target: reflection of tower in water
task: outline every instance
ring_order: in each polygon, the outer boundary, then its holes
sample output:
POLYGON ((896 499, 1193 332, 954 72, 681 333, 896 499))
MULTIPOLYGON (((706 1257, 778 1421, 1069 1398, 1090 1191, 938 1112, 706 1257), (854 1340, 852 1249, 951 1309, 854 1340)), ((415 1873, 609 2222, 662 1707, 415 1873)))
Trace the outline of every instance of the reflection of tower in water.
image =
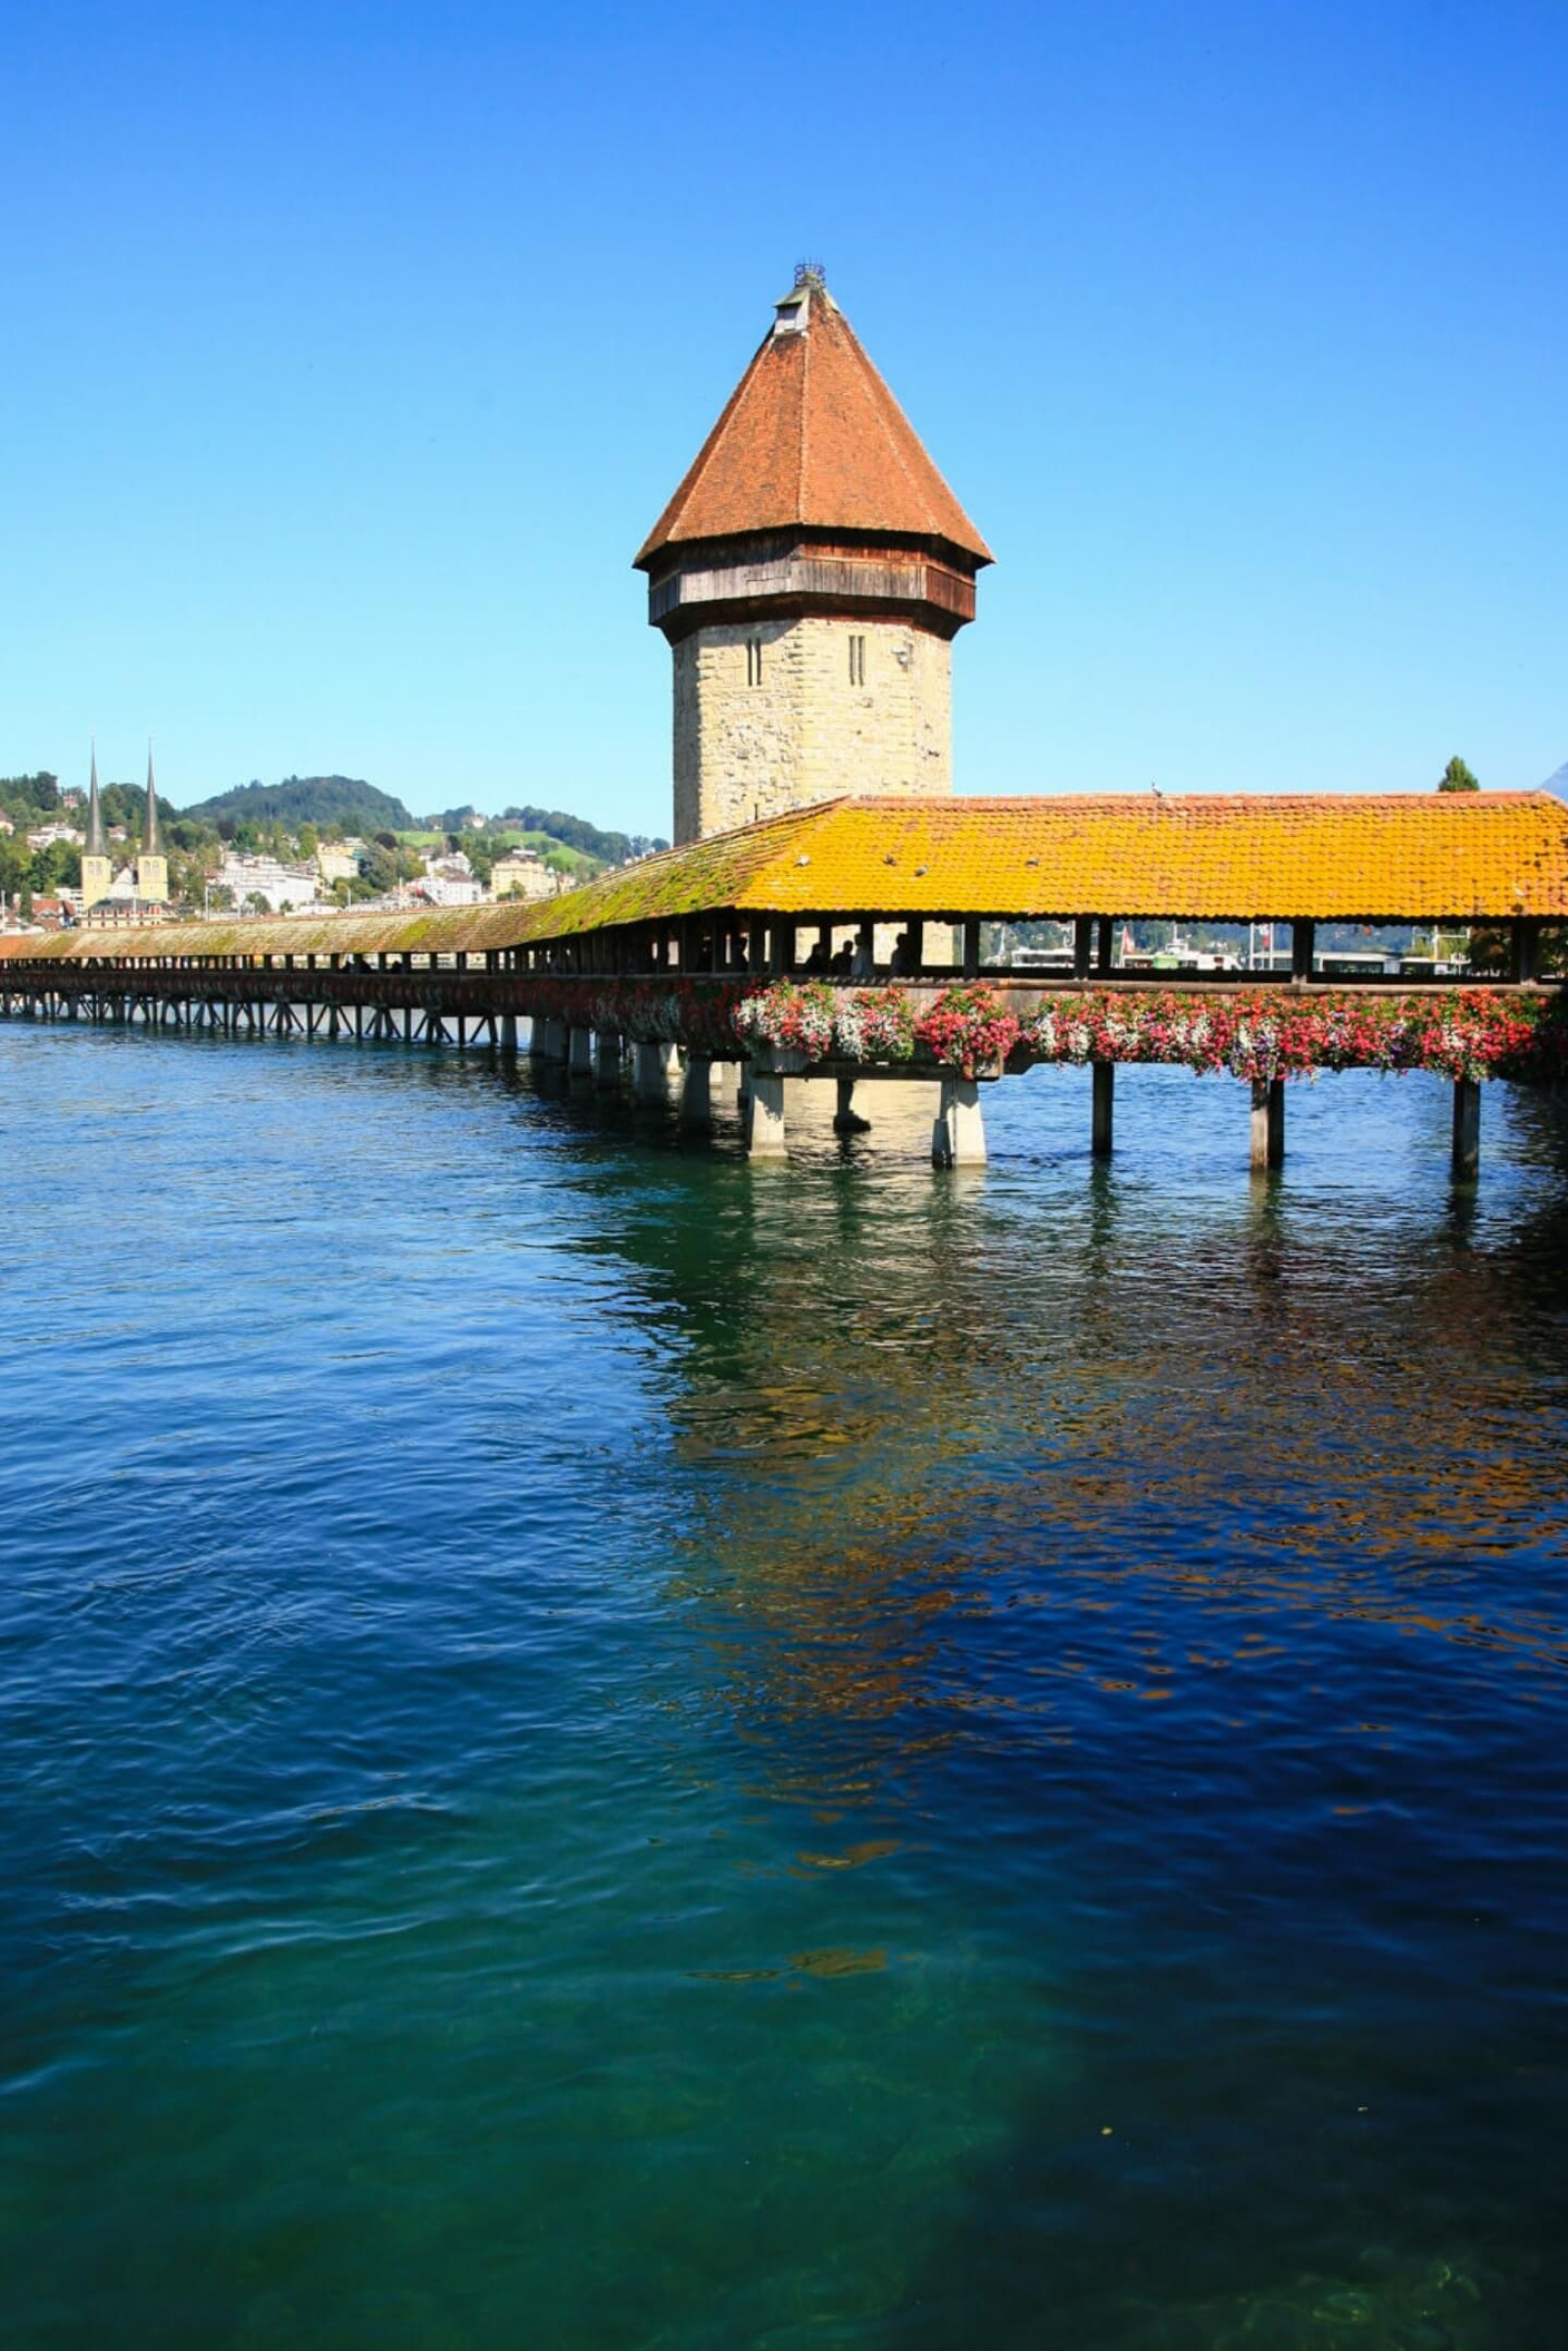
MULTIPOLYGON (((1535 1446, 1453 1446, 1453 1395, 1419 1368, 1464 1348, 1476 1315, 1517 1310, 1516 1285, 1446 1228, 1445 1187, 1416 1208, 1402 1193, 1347 1214, 1275 1184, 1190 1204, 1087 1167, 1009 1190, 980 1178, 961 1198, 889 1166, 724 1186, 717 1215, 711 1162, 675 1161, 671 1176, 700 1197, 624 1223, 616 1248, 636 1264, 666 1350, 661 1381, 683 1502, 670 1537, 671 1575, 713 1660, 709 1699, 742 1726, 767 1789, 814 1803, 875 1805, 897 1776, 1004 1730, 1020 1754, 1082 1735, 1079 1692, 1100 1675, 1130 1695, 1167 1696, 1241 1618, 1286 1643, 1322 1612, 1466 1641, 1494 1637, 1446 1595, 1456 1552, 1484 1553, 1499 1533, 1561 1516, 1560 1488, 1535 1446)), ((1523 1409, 1532 1376, 1523 1333, 1519 1355, 1504 1347, 1504 1416, 1523 1409)), ((1508 1637, 1543 1657, 1545 1629, 1519 1617, 1508 1637)))

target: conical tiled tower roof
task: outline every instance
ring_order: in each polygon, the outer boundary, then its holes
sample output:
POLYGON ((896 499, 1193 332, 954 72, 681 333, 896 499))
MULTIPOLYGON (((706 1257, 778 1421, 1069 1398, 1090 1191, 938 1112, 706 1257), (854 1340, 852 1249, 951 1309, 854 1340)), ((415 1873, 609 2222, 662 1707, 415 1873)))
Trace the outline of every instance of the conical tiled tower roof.
POLYGON ((896 537, 957 549, 974 567, 991 562, 990 552, 928 456, 914 430, 818 276, 808 273, 790 296, 675 494, 633 561, 647 569, 663 549, 682 544, 792 528, 896 537))
POLYGON ((152 748, 149 742, 147 783, 146 827, 143 854, 150 856, 163 855, 158 813, 157 798, 154 777, 152 748))
POLYGON ((94 744, 92 749, 88 809, 84 855, 95 857, 107 857, 107 844, 103 822, 94 744))

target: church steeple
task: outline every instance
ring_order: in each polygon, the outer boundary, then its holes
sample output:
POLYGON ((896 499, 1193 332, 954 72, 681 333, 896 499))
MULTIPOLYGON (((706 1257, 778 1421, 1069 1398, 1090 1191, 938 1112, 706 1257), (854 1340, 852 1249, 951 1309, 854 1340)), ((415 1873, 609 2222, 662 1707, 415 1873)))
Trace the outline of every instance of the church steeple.
POLYGON ((89 795, 85 844, 81 859, 80 908, 83 915, 106 898, 111 888, 113 874, 100 799, 94 740, 91 757, 89 795))
POLYGON ((168 903, 168 867, 161 841, 151 744, 149 740, 146 812, 144 845, 137 858, 137 897, 144 905, 160 906, 168 903))
POLYGON ((149 739, 148 754, 146 822, 144 849, 147 856, 162 856, 162 851, 154 774, 152 745, 149 739))
POLYGON ((88 810, 84 856, 99 858, 107 858, 107 847, 101 808, 94 740, 92 747, 88 810))

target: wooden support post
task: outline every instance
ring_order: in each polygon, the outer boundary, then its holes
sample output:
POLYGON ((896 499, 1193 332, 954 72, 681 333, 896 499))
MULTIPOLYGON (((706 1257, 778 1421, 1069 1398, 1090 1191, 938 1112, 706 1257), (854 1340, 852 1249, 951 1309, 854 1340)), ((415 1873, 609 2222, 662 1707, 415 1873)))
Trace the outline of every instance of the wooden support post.
POLYGON ((1097 918, 1096 969, 1099 976, 1110 976, 1113 967, 1114 922, 1112 917, 1103 915, 1097 918))
POLYGON ((1527 984, 1536 980, 1539 964, 1540 923, 1534 920, 1520 918, 1510 923, 1510 976, 1515 984, 1527 984))
POLYGON ((855 1106, 857 1080, 852 1076, 841 1076, 836 1080, 837 1104, 833 1125, 835 1131, 841 1134, 866 1132, 870 1125, 869 1119, 858 1112, 855 1106))
POLYGON ((614 1031, 600 1031, 595 1033, 595 1083, 601 1090, 615 1091, 619 1088, 622 1071, 622 1043, 619 1033, 614 1031))
POLYGON ((572 1027, 568 1033, 567 1066, 571 1077, 591 1077, 593 1071, 592 1053, 592 1032, 586 1028, 572 1027))
POLYGON ((1098 1158, 1110 1157, 1113 1148, 1113 1116, 1115 1064, 1108 1061, 1095 1060, 1092 1065, 1092 1154, 1098 1158))
POLYGON ((784 1080, 782 1076, 754 1069, 751 1075, 746 1136, 748 1153, 754 1158, 778 1159, 785 1157, 787 1149, 784 1104, 784 1080))
POLYGON ((1315 947, 1315 921, 1298 919, 1292 924, 1292 984, 1299 987, 1311 984, 1315 947))
POLYGON ((1271 1081, 1253 1081, 1251 1091, 1250 1143, 1250 1165, 1254 1171, 1265 1171, 1283 1166, 1285 1154, 1285 1100, 1284 1081, 1277 1078, 1271 1081))
POLYGON ((1080 914, 1074 921, 1074 939, 1073 963, 1074 977, 1081 980, 1090 977, 1093 947, 1094 917, 1080 914))
POLYGON ((962 976, 976 977, 980 969, 980 921, 976 918, 965 918, 962 927, 962 976))
POLYGON ((516 1014, 508 1011, 500 1016, 499 1040, 501 1053, 510 1058, 515 1058, 517 1051, 517 1035, 516 1014))
POLYGON ((977 1081, 947 1073, 942 1078, 939 1113, 933 1129, 932 1155, 934 1165, 941 1168, 985 1165, 988 1157, 977 1081))
POLYGON ((1480 1149, 1481 1088, 1476 1079, 1460 1078, 1454 1082, 1452 1120, 1452 1174, 1459 1180, 1473 1180, 1479 1173, 1480 1149))

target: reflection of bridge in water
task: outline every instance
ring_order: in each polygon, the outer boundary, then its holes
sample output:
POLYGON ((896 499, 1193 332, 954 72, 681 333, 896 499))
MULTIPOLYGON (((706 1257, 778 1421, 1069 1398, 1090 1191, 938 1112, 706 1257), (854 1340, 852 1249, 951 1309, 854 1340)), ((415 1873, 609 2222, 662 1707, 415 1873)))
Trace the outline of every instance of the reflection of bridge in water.
POLYGON ((517 1050, 523 1021, 530 1053, 599 1085, 661 1101, 680 1082, 683 1124, 699 1131, 711 1121, 715 1073, 740 1065, 752 1153, 778 1157, 786 1148, 786 1081, 808 1075, 836 1081, 839 1123, 857 1128, 887 1083, 939 1087, 932 1151, 941 1164, 984 1161, 981 1086, 1043 1061, 1092 1064, 1094 1151, 1110 1154, 1117 1063, 1159 1061, 1227 1070, 1250 1083, 1252 1164, 1278 1166, 1284 1155, 1284 1079, 1319 1067, 1431 1068, 1452 1080, 1454 1168, 1476 1171, 1481 1079, 1560 1076, 1566 1067, 1557 984, 1540 979, 1543 941, 1568 914, 1568 809, 1544 794, 1178 801, 1137 799, 827 803, 662 854, 541 906, 84 929, 0 939, 0 1008, 46 1019, 86 1018, 155 1029, 517 1050), (1324 923, 1459 925, 1483 944, 1486 970, 1397 983, 1326 969, 1316 934, 1324 923), (1149 974, 1126 955, 1130 921, 1281 925, 1293 943, 1289 972, 1149 974), (1018 926, 1046 917, 1071 925, 1072 968, 1053 975, 1009 960, 1018 926))

